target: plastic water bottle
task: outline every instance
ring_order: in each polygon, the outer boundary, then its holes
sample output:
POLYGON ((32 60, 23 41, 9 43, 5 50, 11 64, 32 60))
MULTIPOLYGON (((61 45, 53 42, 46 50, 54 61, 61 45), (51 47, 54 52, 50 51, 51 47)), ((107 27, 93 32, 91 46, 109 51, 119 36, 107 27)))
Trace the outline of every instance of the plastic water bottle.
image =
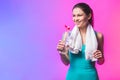
MULTIPOLYGON (((65 31, 62 37, 62 42, 63 40, 65 42, 65 46, 67 46, 68 42, 68 40, 70 33, 69 34, 70 30, 70 27, 66 25, 65 26, 65 31)), ((64 54, 64 52, 60 51, 58 52, 64 54)))
POLYGON ((65 43, 66 44, 67 44, 70 33, 70 27, 66 25, 65 26, 66 29, 62 38, 62 39, 65 43))

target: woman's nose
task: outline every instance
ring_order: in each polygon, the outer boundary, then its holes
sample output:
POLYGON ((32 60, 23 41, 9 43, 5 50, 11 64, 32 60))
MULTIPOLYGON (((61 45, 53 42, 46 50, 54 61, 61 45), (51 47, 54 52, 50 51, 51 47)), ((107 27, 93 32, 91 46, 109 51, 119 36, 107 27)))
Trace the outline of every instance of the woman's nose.
POLYGON ((74 21, 78 21, 79 20, 78 17, 74 17, 74 21))

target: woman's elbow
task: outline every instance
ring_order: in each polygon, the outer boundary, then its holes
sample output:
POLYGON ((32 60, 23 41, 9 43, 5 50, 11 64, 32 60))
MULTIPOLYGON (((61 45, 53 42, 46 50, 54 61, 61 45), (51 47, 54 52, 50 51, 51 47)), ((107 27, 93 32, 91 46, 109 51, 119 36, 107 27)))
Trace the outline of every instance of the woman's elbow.
POLYGON ((67 66, 69 65, 69 62, 64 62, 64 65, 67 66))
POLYGON ((97 64, 101 65, 104 64, 105 61, 104 58, 100 58, 102 59, 98 59, 97 64))

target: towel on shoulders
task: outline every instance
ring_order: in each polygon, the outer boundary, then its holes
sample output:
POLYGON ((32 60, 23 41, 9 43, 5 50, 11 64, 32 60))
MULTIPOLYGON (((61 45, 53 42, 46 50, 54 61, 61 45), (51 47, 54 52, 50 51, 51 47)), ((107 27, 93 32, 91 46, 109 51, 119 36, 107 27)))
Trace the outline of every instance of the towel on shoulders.
MULTIPOLYGON (((97 50, 98 46, 98 44, 95 32, 91 24, 88 24, 86 34, 86 39, 85 46, 86 44, 85 53, 85 57, 88 61, 89 60, 95 61, 98 60, 93 57, 93 53, 97 50)), ((78 54, 78 52, 82 50, 82 44, 83 46, 82 41, 82 40, 80 32, 78 27, 76 26, 78 25, 75 25, 72 31, 71 32, 71 33, 68 40, 67 45, 69 46, 69 50, 74 54, 78 54)))

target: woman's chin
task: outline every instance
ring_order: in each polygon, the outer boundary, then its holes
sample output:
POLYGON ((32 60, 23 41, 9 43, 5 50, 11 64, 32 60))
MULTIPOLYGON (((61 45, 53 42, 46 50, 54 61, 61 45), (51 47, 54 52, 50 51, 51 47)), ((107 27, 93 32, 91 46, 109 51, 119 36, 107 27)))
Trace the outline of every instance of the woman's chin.
POLYGON ((76 26, 79 27, 81 26, 81 23, 75 23, 76 26))
POLYGON ((79 29, 80 27, 82 26, 77 24, 76 24, 79 29))

